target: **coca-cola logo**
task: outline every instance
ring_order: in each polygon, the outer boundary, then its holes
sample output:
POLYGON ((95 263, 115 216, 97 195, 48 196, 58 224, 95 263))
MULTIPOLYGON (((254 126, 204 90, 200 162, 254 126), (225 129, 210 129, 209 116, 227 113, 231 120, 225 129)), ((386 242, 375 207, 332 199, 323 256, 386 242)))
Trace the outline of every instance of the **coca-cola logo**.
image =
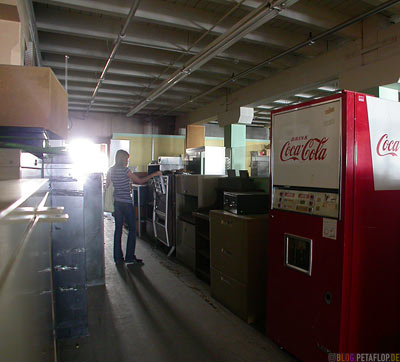
POLYGON ((384 134, 380 139, 378 142, 376 149, 378 155, 382 157, 390 155, 396 157, 398 156, 397 151, 399 150, 400 146, 400 141, 396 140, 390 140, 388 134, 384 134))
POLYGON ((298 161, 298 160, 309 161, 315 161, 324 160, 327 155, 327 149, 326 145, 329 139, 329 138, 324 137, 320 139, 318 138, 312 138, 308 139, 305 135, 305 137, 299 137, 293 138, 285 143, 282 148, 280 154, 280 158, 283 162, 291 160, 298 161), (299 140, 304 141, 301 143, 293 143, 293 141, 297 141, 299 140))

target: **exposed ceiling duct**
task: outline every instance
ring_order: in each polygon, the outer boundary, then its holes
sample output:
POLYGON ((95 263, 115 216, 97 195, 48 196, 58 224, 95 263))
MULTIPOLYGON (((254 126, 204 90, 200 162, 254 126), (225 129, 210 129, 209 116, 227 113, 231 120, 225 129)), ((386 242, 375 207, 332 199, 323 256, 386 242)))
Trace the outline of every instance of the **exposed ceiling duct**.
POLYGON ((231 111, 222 113, 218 115, 218 123, 220 127, 223 127, 227 125, 236 124, 250 125, 252 123, 254 116, 254 108, 246 107, 240 107, 231 111))
POLYGON ((293 5, 298 0, 276 0, 266 2, 255 9, 228 30, 213 41, 197 55, 193 57, 179 70, 174 73, 167 79, 156 89, 149 94, 144 100, 139 103, 128 112, 126 116, 131 116, 145 107, 155 99, 171 88, 177 83, 188 76, 217 55, 265 23, 277 16, 283 8, 293 5))

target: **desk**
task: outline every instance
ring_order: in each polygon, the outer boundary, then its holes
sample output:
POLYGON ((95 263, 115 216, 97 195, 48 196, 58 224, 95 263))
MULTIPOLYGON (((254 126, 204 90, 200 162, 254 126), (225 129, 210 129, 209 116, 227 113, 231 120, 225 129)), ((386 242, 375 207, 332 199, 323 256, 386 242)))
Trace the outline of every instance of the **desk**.
POLYGON ((142 222, 145 222, 145 219, 142 220, 141 209, 141 205, 145 205, 146 201, 143 192, 144 194, 146 187, 147 189, 147 184, 139 185, 141 184, 133 184, 132 186, 133 200, 133 204, 135 207, 135 192, 137 195, 137 206, 136 204, 138 211, 138 236, 141 237, 141 234, 142 222), (143 201, 142 199, 143 196, 143 201))

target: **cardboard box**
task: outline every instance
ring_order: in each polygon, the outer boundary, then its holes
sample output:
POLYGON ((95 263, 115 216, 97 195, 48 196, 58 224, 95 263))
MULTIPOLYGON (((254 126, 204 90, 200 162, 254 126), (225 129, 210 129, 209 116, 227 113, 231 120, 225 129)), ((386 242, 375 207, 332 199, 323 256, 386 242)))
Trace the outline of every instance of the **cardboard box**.
POLYGON ((24 63, 24 55, 25 45, 21 23, 19 17, 18 10, 15 0, 13 5, 4 1, 0 0, 0 45, 1 43, 0 52, 0 64, 23 65, 24 63))
POLYGON ((21 151, 18 149, 12 149, 0 148, 0 167, 20 167, 21 165, 20 158, 21 160, 21 151))
POLYGON ((10 65, 0 65, 0 126, 35 127, 43 128, 52 132, 63 139, 67 138, 68 116, 68 103, 67 94, 62 86, 50 68, 14 66, 10 65))
POLYGON ((21 179, 20 167, 10 166, 11 167, 5 166, 0 166, 0 181, 7 180, 21 179))
POLYGON ((18 149, 10 149, 0 148, 0 180, 9 180, 23 178, 41 178, 42 176, 41 167, 42 169, 42 161, 35 156, 29 153, 25 153, 18 149))
POLYGON ((201 147, 205 146, 205 126, 195 125, 188 125, 186 128, 186 144, 185 148, 194 148, 201 147))

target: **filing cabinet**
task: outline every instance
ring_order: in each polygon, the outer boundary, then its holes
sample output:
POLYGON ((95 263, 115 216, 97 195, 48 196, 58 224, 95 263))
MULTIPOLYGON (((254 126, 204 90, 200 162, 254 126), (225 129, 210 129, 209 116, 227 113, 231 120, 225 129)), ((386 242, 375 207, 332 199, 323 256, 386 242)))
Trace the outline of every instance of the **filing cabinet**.
POLYGON ((238 316, 250 323, 263 319, 265 314, 266 265, 268 234, 268 214, 243 216, 232 214, 222 210, 211 210, 210 216, 211 295, 238 316))

